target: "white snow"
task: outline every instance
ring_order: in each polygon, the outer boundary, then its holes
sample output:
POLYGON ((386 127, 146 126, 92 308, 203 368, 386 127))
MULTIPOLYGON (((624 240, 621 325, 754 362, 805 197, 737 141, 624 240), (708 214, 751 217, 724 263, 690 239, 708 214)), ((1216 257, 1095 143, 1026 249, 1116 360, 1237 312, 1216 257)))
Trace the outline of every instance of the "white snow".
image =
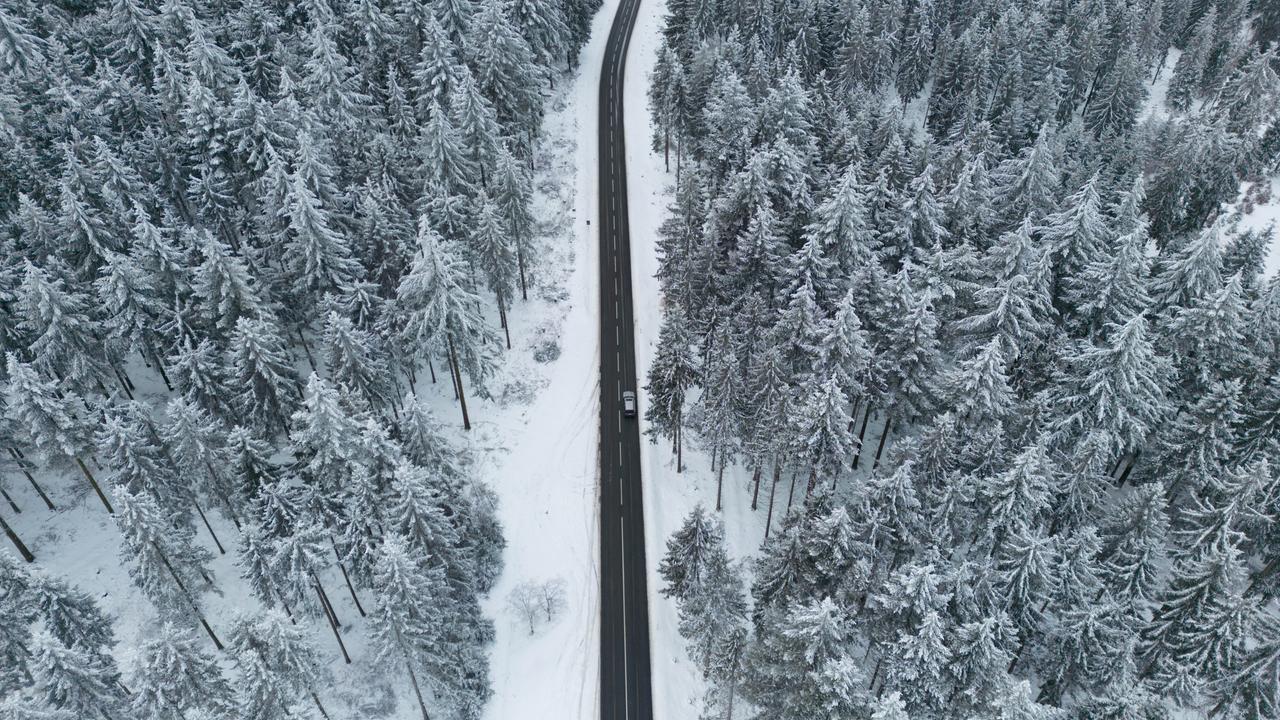
MULTIPOLYGON (((1239 223, 1239 230, 1262 230, 1273 223, 1278 231, 1280 228, 1280 175, 1268 179, 1269 191, 1263 194, 1270 199, 1264 203, 1243 205, 1244 198, 1253 194, 1258 189, 1248 184, 1242 190, 1241 202, 1237 202, 1237 209, 1242 211, 1239 223)), ((1273 277, 1280 271, 1280 232, 1272 235, 1269 255, 1265 262, 1264 276, 1273 277)))

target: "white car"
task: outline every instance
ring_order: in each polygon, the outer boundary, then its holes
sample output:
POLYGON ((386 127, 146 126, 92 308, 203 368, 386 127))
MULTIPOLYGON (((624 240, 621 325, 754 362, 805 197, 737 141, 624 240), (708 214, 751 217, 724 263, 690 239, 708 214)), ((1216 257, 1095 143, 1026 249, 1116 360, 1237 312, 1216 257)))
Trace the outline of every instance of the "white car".
POLYGON ((637 413, 636 393, 632 391, 625 391, 622 395, 623 416, 628 417, 635 417, 637 413))

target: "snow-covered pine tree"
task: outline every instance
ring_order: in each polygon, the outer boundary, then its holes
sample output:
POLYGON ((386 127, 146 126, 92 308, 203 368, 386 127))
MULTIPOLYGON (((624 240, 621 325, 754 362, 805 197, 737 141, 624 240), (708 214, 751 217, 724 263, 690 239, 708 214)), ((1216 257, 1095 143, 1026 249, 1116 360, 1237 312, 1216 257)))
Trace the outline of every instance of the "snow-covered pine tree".
POLYGON ((532 182, 528 173, 505 145, 498 149, 492 193, 504 220, 516 255, 522 299, 528 300, 528 278, 530 267, 537 261, 533 233, 534 220, 530 208, 532 200, 532 182))
MULTIPOLYGON (((15 303, 18 313, 18 329, 27 339, 26 351, 35 370, 42 375, 56 379, 83 394, 98 391, 108 395, 105 387, 112 372, 109 364, 112 360, 103 356, 102 350, 105 333, 90 312, 91 301, 87 294, 68 285, 60 276, 66 274, 56 265, 50 271, 26 261, 15 303)), ((122 390, 127 390, 121 377, 119 381, 122 390)))
POLYGON ((649 433, 653 438, 662 437, 671 441, 677 456, 677 471, 681 470, 685 401, 685 394, 694 381, 697 370, 689 333, 683 313, 677 309, 665 316, 660 333, 657 353, 651 366, 645 388, 648 398, 645 414, 649 433))
POLYGON ((681 526, 667 541, 667 550, 659 564, 659 573, 665 583, 661 591, 664 596, 676 598, 677 602, 682 602, 691 595, 696 593, 703 580, 710 555, 718 552, 723 554, 723 523, 708 516, 702 505, 697 505, 684 520, 681 526))
POLYGON ((162 512, 155 502, 145 495, 133 494, 119 486, 112 492, 120 509, 115 519, 123 537, 123 554, 130 563, 129 572, 134 582, 163 614, 173 617, 188 617, 199 622, 218 649, 222 649, 221 641, 205 619, 197 593, 212 582, 207 565, 210 553, 192 544, 192 531, 188 528, 167 523, 162 512))
POLYGON ((507 348, 511 348, 509 321, 507 310, 518 268, 515 247, 502 214, 487 192, 482 190, 476 200, 477 209, 475 215, 470 248, 488 287, 496 296, 501 326, 505 332, 507 348))
POLYGON ((298 382, 283 339, 274 324, 270 320, 242 318, 236 322, 235 329, 229 341, 226 363, 230 371, 230 380, 238 389, 233 399, 240 416, 268 435, 287 429, 288 419, 298 404, 299 398, 298 382))
MULTIPOLYGON (((375 608, 372 615, 372 636, 380 661, 405 670, 411 682, 424 720, 430 720, 419 676, 428 652, 441 649, 441 636, 448 619, 437 604, 448 605, 441 569, 426 569, 410 557, 406 540, 393 533, 387 536, 376 564, 373 583, 376 595, 375 608)), ((434 675, 420 679, 428 682, 427 691, 444 694, 448 689, 439 678, 434 675)))
POLYGON ((67 392, 59 393, 55 383, 42 379, 34 368, 19 361, 15 354, 8 352, 6 362, 7 377, 5 403, 7 416, 22 433, 27 444, 38 449, 45 457, 46 461, 67 461, 74 462, 108 512, 115 513, 112 505, 83 459, 91 448, 91 433, 79 415, 84 409, 73 405, 74 396, 67 392))
POLYGON ((443 352, 447 359, 462 411, 464 428, 470 430, 470 423, 462 377, 464 372, 482 392, 493 363, 490 349, 496 339, 480 317, 477 309, 479 302, 466 280, 463 261, 453 243, 443 239, 423 217, 419 222, 419 251, 410 270, 401 280, 397 293, 400 310, 405 316, 401 339, 409 356, 414 358, 429 357, 443 352))
POLYGON ((184 720, 191 711, 208 713, 214 716, 226 715, 234 712, 234 691, 214 657, 196 645, 196 641, 188 632, 168 623, 163 623, 155 636, 140 644, 134 671, 135 678, 128 701, 129 710, 139 718, 147 720, 184 720))
POLYGON ((36 691, 46 704, 54 709, 67 712, 77 717, 103 716, 109 718, 119 717, 125 693, 119 682, 119 674, 109 657, 87 651, 73 645, 67 646, 46 633, 38 633, 32 642, 30 668, 36 691))
POLYGON ((326 670, 304 630, 292 624, 281 612, 269 611, 254 615, 242 614, 235 619, 228 637, 228 651, 239 674, 239 681, 236 685, 236 703, 240 716, 272 720, 291 720, 297 716, 298 708, 305 694, 325 718, 329 717, 316 691, 317 686, 326 680, 326 670))

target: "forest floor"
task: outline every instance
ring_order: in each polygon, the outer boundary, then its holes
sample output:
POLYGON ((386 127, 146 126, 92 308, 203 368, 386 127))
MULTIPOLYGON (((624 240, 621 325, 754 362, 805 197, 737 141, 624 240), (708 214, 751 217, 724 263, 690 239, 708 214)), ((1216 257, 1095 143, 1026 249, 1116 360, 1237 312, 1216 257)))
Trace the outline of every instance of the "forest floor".
MULTIPOLYGON (((467 385, 473 431, 462 432, 460 412, 443 373, 433 386, 428 373, 419 371, 417 390, 468 457, 474 473, 497 493, 505 540, 504 571, 483 606, 497 628, 490 662, 494 694, 484 711, 486 720, 583 720, 598 717, 598 512, 597 491, 598 353, 596 245, 588 219, 596 216, 596 101, 603 49, 617 0, 607 0, 596 17, 578 70, 560 80, 547 99, 547 113, 536 157, 534 210, 541 246, 530 272, 529 301, 517 300, 510 312, 512 349, 500 354, 498 371, 489 384, 491 398, 481 398, 467 385), (534 633, 507 609, 507 595, 519 582, 563 580, 567 602, 556 620, 539 623, 534 633)), ((2 479, 23 513, 5 515, 37 556, 37 567, 69 581, 91 594, 116 620, 117 658, 129 679, 135 647, 154 630, 156 614, 149 601, 133 585, 120 554, 120 536, 114 524, 77 476, 65 471, 37 474, 59 509, 48 513, 21 476, 2 479)), ((317 618, 302 621, 329 667, 332 682, 319 691, 334 720, 376 718, 407 720, 420 716, 407 682, 374 662, 363 623, 335 565, 320 577, 333 602, 354 664, 344 665, 330 630, 317 618)), ((211 563, 218 591, 202 597, 211 626, 225 636, 236 611, 258 608, 234 563, 239 536, 234 526, 216 511, 208 517, 226 552, 211 563)), ((143 400, 161 406, 169 397, 159 379, 141 365, 129 369, 143 400)), ((200 526, 196 542, 217 554, 209 534, 200 526)), ((487 298, 485 312, 496 318, 496 306, 487 298)), ((304 379, 311 369, 301 360, 297 370, 304 379)), ((373 599, 360 595, 367 610, 373 599)))

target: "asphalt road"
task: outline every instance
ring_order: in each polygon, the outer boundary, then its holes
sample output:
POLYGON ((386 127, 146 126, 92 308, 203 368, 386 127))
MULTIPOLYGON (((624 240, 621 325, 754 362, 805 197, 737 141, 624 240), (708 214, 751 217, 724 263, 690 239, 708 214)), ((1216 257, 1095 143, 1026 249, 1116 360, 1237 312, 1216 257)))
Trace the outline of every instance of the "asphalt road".
MULTIPOLYGON (((644 531, 640 467, 640 439, 637 419, 622 416, 621 397, 625 390, 637 391, 633 322, 623 117, 623 87, 626 55, 640 0, 621 0, 607 41, 599 94, 599 116, 600 360, 601 644, 600 682, 601 718, 605 720, 652 720, 652 706, 644 531)), ((638 401, 643 413, 643 396, 638 401)))

